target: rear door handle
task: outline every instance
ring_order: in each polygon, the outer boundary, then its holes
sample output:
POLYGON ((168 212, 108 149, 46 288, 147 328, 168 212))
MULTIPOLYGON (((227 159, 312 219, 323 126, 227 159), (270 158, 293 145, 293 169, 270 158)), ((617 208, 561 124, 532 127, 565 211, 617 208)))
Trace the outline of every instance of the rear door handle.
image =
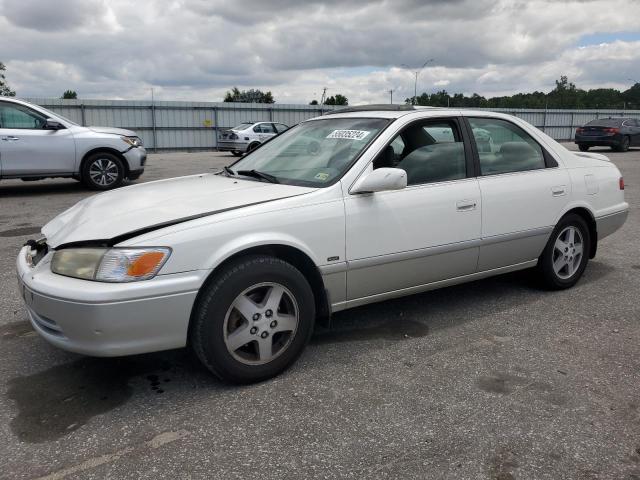
POLYGON ((563 186, 556 186, 552 187, 551 191, 553 196, 562 196, 566 194, 566 186, 562 185, 563 186))
POLYGON ((6 141, 18 141, 19 139, 19 137, 11 136, 6 136, 1 138, 3 139, 1 140, 6 141))
POLYGON ((474 210, 476 208, 477 202, 473 200, 463 200, 456 202, 456 207, 457 211, 461 211, 461 212, 474 210))

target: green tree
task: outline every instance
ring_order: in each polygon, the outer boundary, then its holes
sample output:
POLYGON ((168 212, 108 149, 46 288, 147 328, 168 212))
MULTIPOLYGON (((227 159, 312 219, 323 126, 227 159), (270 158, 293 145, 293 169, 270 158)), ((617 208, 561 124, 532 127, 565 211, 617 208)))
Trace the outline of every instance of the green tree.
POLYGON ((77 99, 77 92, 72 90, 66 90, 63 94, 61 98, 64 99, 77 99))
POLYGON ((227 91, 223 102, 255 103, 264 103, 271 104, 275 102, 271 91, 263 92, 257 89, 244 90, 240 91, 237 87, 233 87, 231 91, 227 91))
POLYGON ((311 105, 317 105, 319 104, 317 100, 313 99, 315 100, 313 100, 308 104, 311 105))
MULTIPOLYGON (((640 82, 623 92, 615 89, 604 88, 587 90, 580 89, 573 83, 569 81, 568 77, 563 75, 556 82, 555 88, 548 93, 537 91, 526 93, 515 93, 515 95, 486 98, 475 93, 470 96, 459 93, 450 94, 445 90, 429 94, 425 92, 417 96, 415 104, 424 106, 447 107, 445 106, 458 107, 519 108, 530 108, 535 109, 554 108, 621 109, 625 106, 629 108, 640 109, 640 82)), ((406 98, 405 103, 412 104, 414 98, 406 98)))
POLYGON ((3 73, 6 69, 5 65, 0 61, 0 96, 5 96, 12 97, 16 95, 16 92, 10 88, 6 82, 5 78, 5 74, 3 73))
POLYGON ((344 106, 348 105, 348 99, 346 96, 339 94, 335 94, 337 95, 329 97, 325 100, 324 104, 327 105, 337 105, 344 106))
POLYGON ((626 108, 636 109, 640 109, 640 82, 636 83, 630 88, 622 93, 623 100, 626 104, 626 108))

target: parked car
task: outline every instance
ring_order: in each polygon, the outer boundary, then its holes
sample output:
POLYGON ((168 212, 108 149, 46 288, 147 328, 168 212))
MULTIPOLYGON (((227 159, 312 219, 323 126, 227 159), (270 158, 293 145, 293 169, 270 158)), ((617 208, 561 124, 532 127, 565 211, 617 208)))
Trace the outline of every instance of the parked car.
POLYGON ((134 180, 140 177, 144 171, 146 160, 146 153, 141 140, 134 131, 108 127, 83 127, 60 115, 38 106, 23 101, 0 97, 0 179, 18 178, 27 181, 58 177, 75 179, 83 182, 87 187, 97 190, 107 190, 120 186, 125 179, 134 180))
POLYGON ((628 150, 630 146, 640 146, 640 121, 636 119, 623 117, 621 118, 606 118, 593 120, 589 122, 582 127, 577 128, 575 134, 575 142, 581 151, 588 151, 591 146, 609 146, 613 150, 624 152, 628 150))
POLYGON ((303 122, 219 172, 145 183, 87 198, 47 223, 42 230, 43 238, 29 242, 17 257, 18 278, 32 325, 41 336, 60 348, 96 356, 117 356, 190 346, 208 369, 229 382, 255 382, 280 373, 300 355, 317 321, 327 322, 332 313, 357 306, 522 269, 532 268, 550 289, 566 289, 578 282, 601 240, 623 226, 628 213, 620 170, 602 154, 571 152, 530 124, 511 116, 490 112, 411 108, 355 107, 303 122), (485 140, 489 134, 493 149, 478 149, 475 131, 485 140), (426 132, 436 127, 445 141, 439 142, 426 132))
POLYGON ((271 122, 243 122, 234 128, 221 132, 218 142, 217 148, 221 151, 230 151, 236 156, 240 156, 244 153, 249 152, 271 138, 287 130, 289 128, 286 124, 271 122))

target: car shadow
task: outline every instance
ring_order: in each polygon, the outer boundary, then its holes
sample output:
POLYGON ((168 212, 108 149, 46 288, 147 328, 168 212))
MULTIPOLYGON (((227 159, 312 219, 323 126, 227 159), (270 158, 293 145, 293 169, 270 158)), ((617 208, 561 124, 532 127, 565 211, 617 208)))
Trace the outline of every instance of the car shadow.
MULTIPOLYGON (((11 430, 22 442, 37 443, 53 441, 70 434, 90 421, 94 416, 104 414, 123 405, 135 397, 142 397, 146 403, 161 394, 182 396, 183 392, 198 390, 207 395, 235 392, 241 388, 270 388, 261 384, 244 387, 229 385, 216 380, 200 363, 188 348, 117 358, 95 358, 82 356, 58 350, 38 338, 28 322, 16 322, 0 328, 0 339, 4 351, 13 358, 20 358, 20 342, 35 340, 50 364, 53 356, 55 366, 9 379, 7 395, 17 406, 18 413, 10 423, 11 430)), ((521 271, 352 309, 334 314, 332 329, 317 327, 312 339, 314 362, 304 362, 279 378, 296 375, 295 368, 304 370, 330 361, 328 345, 371 342, 361 348, 378 349, 377 340, 386 344, 426 336, 437 330, 461 325, 481 315, 492 315, 515 308, 521 309, 544 295, 557 294, 541 290, 530 271, 521 271)), ((593 261, 578 285, 600 281, 615 269, 607 264, 593 261)), ((18 361, 17 370, 34 368, 29 363, 18 361)), ((33 343, 23 344, 21 348, 33 349, 33 343)))
POLYGON ((44 181, 22 182, 18 183, 13 181, 8 185, 3 185, 4 182, 0 181, 0 197, 15 196, 13 197, 28 196, 39 196, 66 193, 91 193, 92 191, 83 186, 81 183, 73 180, 63 181, 59 180, 51 182, 44 181))

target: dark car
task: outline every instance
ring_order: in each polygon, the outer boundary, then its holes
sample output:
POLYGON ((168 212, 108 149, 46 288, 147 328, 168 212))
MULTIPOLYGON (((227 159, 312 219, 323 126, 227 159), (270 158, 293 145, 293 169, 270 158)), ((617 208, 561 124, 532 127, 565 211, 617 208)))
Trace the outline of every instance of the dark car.
POLYGON ((581 151, 586 151, 593 146, 608 146, 617 151, 627 151, 630 146, 640 146, 640 121, 632 118, 608 118, 592 120, 585 125, 576 129, 575 138, 575 142, 581 151))

